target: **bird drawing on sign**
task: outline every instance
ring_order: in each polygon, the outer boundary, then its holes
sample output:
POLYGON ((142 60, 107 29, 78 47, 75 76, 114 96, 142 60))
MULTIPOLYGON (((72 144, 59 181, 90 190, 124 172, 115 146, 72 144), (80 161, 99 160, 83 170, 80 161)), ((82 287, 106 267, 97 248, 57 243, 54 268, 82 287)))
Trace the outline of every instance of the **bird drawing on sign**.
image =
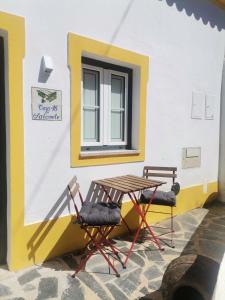
POLYGON ((56 91, 52 92, 45 92, 42 90, 37 90, 38 96, 42 98, 41 101, 43 103, 47 102, 51 102, 53 101, 57 98, 57 94, 56 91))

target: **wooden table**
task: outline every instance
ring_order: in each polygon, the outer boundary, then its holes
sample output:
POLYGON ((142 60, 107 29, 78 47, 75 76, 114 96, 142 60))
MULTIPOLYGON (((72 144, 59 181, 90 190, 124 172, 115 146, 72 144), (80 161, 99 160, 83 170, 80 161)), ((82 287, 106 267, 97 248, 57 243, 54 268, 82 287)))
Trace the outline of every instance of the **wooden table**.
MULTIPOLYGON (((127 175, 123 176, 119 176, 100 180, 96 180, 93 182, 103 189, 110 201, 114 201, 113 200, 110 194, 110 190, 112 189, 119 192, 119 197, 117 201, 122 202, 123 197, 126 193, 128 195, 133 204, 133 207, 137 213, 141 217, 141 221, 136 232, 132 243, 125 260, 124 265, 126 266, 129 257, 133 249, 135 243, 138 237, 143 224, 145 225, 149 232, 154 242, 161 251, 162 249, 158 239, 155 235, 152 229, 148 223, 146 219, 146 215, 150 205, 155 195, 155 193, 158 187, 166 183, 161 181, 151 180, 136 176, 132 175, 127 175), (153 189, 153 193, 151 198, 145 208, 141 209, 139 203, 138 199, 135 192, 141 192, 146 189, 153 189)), ((129 229, 128 225, 121 215, 122 220, 129 229)))

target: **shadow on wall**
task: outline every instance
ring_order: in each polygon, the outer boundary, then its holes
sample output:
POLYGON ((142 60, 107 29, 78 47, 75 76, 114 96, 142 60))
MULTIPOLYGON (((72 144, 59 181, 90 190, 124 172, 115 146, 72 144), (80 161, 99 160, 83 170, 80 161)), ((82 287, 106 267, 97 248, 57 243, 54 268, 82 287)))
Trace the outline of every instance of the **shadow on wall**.
MULTIPOLYGON (((194 16, 197 21, 201 19, 204 25, 210 24, 211 28, 216 28, 220 31, 225 28, 225 10, 224 10, 212 3, 214 1, 206 0, 157 0, 162 2, 166 2, 168 6, 172 7, 174 4, 179 12, 181 12, 184 10, 188 16, 194 16)), ((133 9, 133 6, 139 1, 135 0, 130 0, 128 3, 120 21, 116 27, 109 44, 113 44, 116 38, 127 18, 131 9, 133 9)), ((110 46, 109 48, 104 55, 107 55, 110 49, 110 46)))
MULTIPOLYGON (((33 263, 36 263, 36 253, 39 249, 44 241, 45 243, 47 238, 48 240, 49 238, 49 234, 54 228, 65 208, 70 206, 70 198, 69 193, 67 188, 66 188, 61 195, 49 212, 46 216, 43 222, 39 225, 37 229, 34 233, 32 237, 28 242, 27 246, 28 250, 28 254, 29 260, 32 259, 33 263)), ((71 222, 72 224, 72 220, 73 216, 71 216, 71 222)), ((46 258, 48 255, 48 253, 46 253, 46 258)), ((66 228, 65 233, 68 229, 66 228)))
POLYGON ((209 24, 213 28, 218 27, 216 28, 220 31, 225 28, 225 11, 214 4, 212 2, 214 1, 204 0, 158 0, 160 1, 164 1, 170 6, 171 6, 175 5, 178 11, 182 12, 184 9, 188 16, 194 16, 196 20, 200 20, 200 18, 205 25, 209 24))
MULTIPOLYGON (((28 257, 34 264, 39 262, 40 260, 44 260, 77 250, 83 249, 89 240, 84 230, 81 229, 79 224, 73 224, 76 220, 76 216, 71 197, 67 186, 55 204, 46 216, 44 220, 35 231, 27 244, 28 253, 28 257), (71 214, 70 218, 61 216, 66 207, 71 214), (62 222, 65 217, 66 222, 62 222)), ((106 196, 93 182, 91 184, 85 201, 98 202, 106 202, 106 196)), ((136 228, 139 223, 139 219, 134 210, 129 210, 128 212, 121 210, 126 223, 129 224, 131 229, 136 228)), ((114 229, 110 236, 113 237, 126 233, 127 229, 124 223, 120 223, 122 225, 114 229)), ((117 193, 111 189, 108 192, 115 203, 117 201, 117 193)), ((78 197, 74 200, 78 201, 77 205, 80 205, 78 197)))

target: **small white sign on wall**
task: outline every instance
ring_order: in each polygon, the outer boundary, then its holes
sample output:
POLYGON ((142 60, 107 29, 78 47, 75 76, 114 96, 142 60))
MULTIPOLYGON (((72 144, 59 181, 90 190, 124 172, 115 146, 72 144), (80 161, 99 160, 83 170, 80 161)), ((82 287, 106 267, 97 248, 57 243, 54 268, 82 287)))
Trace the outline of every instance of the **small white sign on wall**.
POLYGON ((32 109, 32 119, 34 120, 55 121, 61 121, 62 119, 62 91, 58 90, 47 89, 45 88, 32 87, 31 89, 32 109))
POLYGON ((208 120, 213 120, 214 118, 214 107, 215 99, 216 99, 215 95, 213 95, 207 94, 205 98, 205 119, 208 120))
POLYGON ((200 167, 201 165, 201 147, 187 147, 182 149, 182 168, 184 169, 189 168, 193 168, 200 167))
POLYGON ((205 96, 204 93, 200 92, 193 92, 192 95, 192 105, 191 118, 194 119, 202 119, 204 115, 205 100, 205 96))

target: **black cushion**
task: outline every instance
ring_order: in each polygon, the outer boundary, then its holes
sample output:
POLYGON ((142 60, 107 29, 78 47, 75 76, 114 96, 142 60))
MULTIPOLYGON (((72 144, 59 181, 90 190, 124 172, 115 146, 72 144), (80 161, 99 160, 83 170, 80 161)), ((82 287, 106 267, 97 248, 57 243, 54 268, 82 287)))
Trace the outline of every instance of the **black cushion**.
POLYGON ((111 225, 115 225, 119 224, 120 220, 120 210, 116 203, 98 203, 84 202, 81 209, 79 214, 80 218, 79 223, 84 223, 88 225, 95 226, 111 225))
POLYGON ((180 184, 177 182, 176 182, 172 185, 171 190, 172 191, 173 191, 176 196, 180 191, 180 184))
MULTIPOLYGON (((167 192, 161 191, 156 191, 155 195, 151 203, 155 205, 176 206, 176 196, 174 192, 172 191, 167 192)), ((140 201, 140 203, 144 204, 148 204, 153 194, 153 191, 147 190, 141 194, 140 201)))

